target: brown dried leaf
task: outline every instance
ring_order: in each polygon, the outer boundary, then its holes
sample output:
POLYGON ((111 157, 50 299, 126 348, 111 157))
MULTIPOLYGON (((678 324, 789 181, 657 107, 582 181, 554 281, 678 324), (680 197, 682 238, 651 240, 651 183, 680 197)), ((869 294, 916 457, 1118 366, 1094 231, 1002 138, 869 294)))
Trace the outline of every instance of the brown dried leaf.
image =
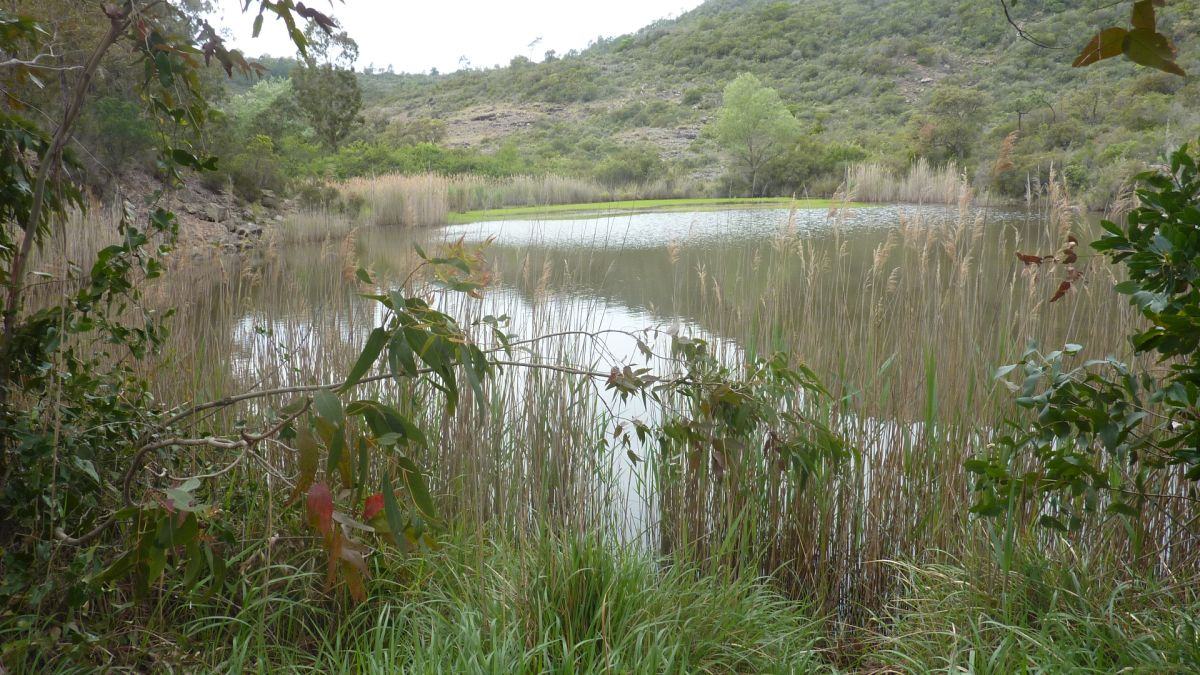
POLYGON ((1055 293, 1050 300, 1051 303, 1055 302, 1065 296, 1070 289, 1072 285, 1070 281, 1062 281, 1055 293))
POLYGON ((1124 41, 1129 32, 1125 28, 1111 27, 1102 30, 1092 38, 1072 64, 1073 67, 1083 67, 1099 61, 1121 55, 1124 51, 1124 41))

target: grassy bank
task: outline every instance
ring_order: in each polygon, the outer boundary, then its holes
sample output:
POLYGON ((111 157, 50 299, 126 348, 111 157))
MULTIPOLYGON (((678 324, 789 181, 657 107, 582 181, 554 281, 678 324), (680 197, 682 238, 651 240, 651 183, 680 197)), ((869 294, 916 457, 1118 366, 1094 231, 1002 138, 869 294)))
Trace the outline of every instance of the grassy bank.
POLYGON ((440 549, 412 557, 387 549, 372 557, 367 601, 354 606, 322 586, 323 567, 300 543, 285 540, 247 550, 222 595, 212 598, 188 593, 169 582, 146 602, 136 630, 128 630, 125 595, 114 591, 68 648, 47 649, 54 626, 41 616, 5 617, 0 623, 4 662, 43 672, 73 671, 83 663, 119 663, 136 671, 384 673, 752 673, 1107 672, 1181 673, 1200 662, 1197 592, 1182 581, 1156 583, 1114 567, 1098 568, 1064 550, 1052 556, 1027 556, 1007 574, 998 575, 990 560, 974 557, 919 565, 877 560, 898 572, 904 583, 887 607, 864 625, 852 626, 806 602, 787 598, 767 579, 703 571, 686 563, 655 559, 643 551, 613 546, 591 534, 556 534, 544 529, 517 538, 461 530, 443 535, 440 549))
POLYGON ((448 220, 452 224, 475 222, 486 220, 523 219, 551 216, 558 218, 583 217, 598 214, 615 213, 632 213, 709 210, 727 208, 777 208, 822 209, 843 205, 833 200, 824 199, 757 198, 681 198, 677 199, 655 199, 549 205, 480 210, 449 214, 448 220))

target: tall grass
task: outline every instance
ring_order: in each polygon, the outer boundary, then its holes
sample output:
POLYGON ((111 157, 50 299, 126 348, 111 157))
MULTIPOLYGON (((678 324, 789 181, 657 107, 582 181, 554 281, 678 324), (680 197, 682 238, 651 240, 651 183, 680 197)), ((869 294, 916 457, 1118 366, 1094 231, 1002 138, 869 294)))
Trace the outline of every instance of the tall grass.
MULTIPOLYGON (((820 616, 840 661, 913 670, 964 667, 1002 672, 1041 662, 1101 669, 1128 664, 1144 650, 1159 650, 1148 662, 1167 666, 1194 652, 1195 639, 1167 634, 1196 599, 1187 593, 1200 548, 1185 501, 1159 499, 1138 531, 1098 516, 1064 537, 1035 530, 1036 505, 997 525, 969 519, 970 479, 963 466, 1015 412, 1009 392, 989 377, 996 366, 1015 360, 1030 340, 1051 349, 1068 341, 1086 345, 1081 358, 1129 355, 1125 337, 1139 320, 1112 288, 1114 269, 1081 255, 1084 280, 1060 302, 1049 304, 1062 270, 1023 267, 1012 251, 1054 252, 1071 233, 1086 242, 1094 232, 1063 192, 1027 218, 973 209, 971 191, 959 185, 954 208, 900 210, 886 229, 862 229, 853 213, 839 208, 820 229, 811 229, 794 212, 770 239, 718 248, 673 244, 638 249, 494 244, 491 256, 498 283, 485 303, 457 303, 432 287, 421 289, 468 325, 486 315, 509 315, 519 335, 563 334, 527 346, 518 359, 606 368, 637 356, 630 338, 598 339, 572 332, 681 323, 683 333, 705 337, 730 364, 779 348, 811 366, 829 385, 837 404, 826 410, 855 453, 850 463, 823 467, 803 486, 768 462, 765 443, 728 450, 719 472, 704 447, 695 463, 662 456, 654 446, 636 447, 637 464, 612 443, 613 414, 650 420, 670 413, 652 406, 617 409, 597 383, 567 374, 510 368, 448 416, 427 384, 413 385, 403 403, 437 441, 417 457, 458 539, 443 553, 399 563, 382 554, 371 602, 353 611, 311 597, 309 566, 264 568, 255 590, 233 604, 185 610, 191 639, 217 645, 203 663, 220 670, 284 664, 335 671, 406 667, 528 672, 558 669, 746 672, 811 668, 817 642, 807 617, 820 616), (1030 559, 1055 567, 1038 581, 1017 561, 1003 560, 997 541, 1009 536, 1029 542, 1030 559), (1180 579, 1140 600, 1122 589, 1138 574, 1180 579), (1124 572, 1109 563, 1092 582, 1072 581, 1068 571, 1089 560, 1134 560, 1124 572), (1135 543, 1170 541, 1139 559, 1135 543), (1044 651, 1069 638, 1058 661, 1044 651), (1033 599, 992 611, 1015 594, 1033 599), (1127 651, 1086 656, 1086 648, 1121 649, 1127 651), (1099 596, 1121 592, 1110 608, 1099 596)), ((415 263, 404 238, 389 230, 367 229, 299 248, 272 247, 255 260, 183 267, 152 290, 160 303, 178 306, 176 338, 146 373, 164 402, 209 399, 251 388, 340 379, 379 317, 354 280, 353 269, 365 265, 384 286, 405 278, 415 263)), ((255 488, 223 509, 244 515, 244 539, 261 542, 290 527, 276 512, 295 464, 290 448, 269 445, 261 457, 230 470, 227 480, 255 488)), ((203 472, 231 460, 216 455, 180 457, 173 473, 203 472)), ((258 410, 243 407, 206 420, 205 428, 229 428, 258 410)), ((1150 487, 1158 494, 1180 493, 1178 481, 1150 487)), ((367 394, 391 397, 397 392, 376 384, 367 394)), ((666 337, 648 334, 647 341, 662 350, 666 337)))
POLYGON ((1032 671, 1086 673, 1139 672, 1170 673, 1192 672, 1200 662, 1198 599, 1191 580, 1149 579, 1125 568, 1108 556, 1097 561, 1063 547, 1053 557, 1028 553, 1037 547, 1031 541, 1011 570, 999 573, 987 559, 969 558, 921 566, 891 561, 903 580, 900 592, 874 620, 875 630, 861 664, 865 667, 888 665, 895 673, 970 672, 1007 673, 1032 671))
POLYGON ((370 223, 379 226, 421 227, 444 224, 448 213, 495 209, 520 206, 542 206, 627 200, 692 197, 704 194, 704 187, 690 182, 664 178, 649 182, 610 188, 590 180, 555 175, 494 177, 471 175, 446 176, 435 174, 410 175, 392 174, 374 177, 354 178, 342 184, 343 191, 363 200, 370 223))
MULTIPOLYGON (((137 671, 383 673, 396 672, 530 674, 552 672, 692 673, 709 672, 797 673, 824 668, 821 621, 802 606, 753 581, 702 577, 685 565, 658 565, 637 551, 617 549, 587 534, 541 537, 524 542, 511 539, 480 539, 473 531, 446 535, 440 550, 413 557, 388 552, 373 559, 372 601, 350 608, 320 590, 320 570, 309 555, 281 544, 247 559, 225 595, 212 598, 195 596, 190 603, 150 602, 151 611, 139 618, 145 632, 94 623, 88 630, 112 629, 104 643, 40 655, 30 665, 45 672, 68 669, 84 655, 98 667, 120 664, 137 671)), ((30 633, 40 628, 38 617, 28 617, 30 633)), ((163 589, 163 599, 183 591, 173 587, 163 589)))
POLYGON ((352 179, 344 183, 343 189, 349 194, 359 198, 368 206, 370 223, 377 226, 426 227, 445 223, 449 207, 448 198, 449 182, 445 177, 433 174, 417 175, 392 174, 384 176, 352 179))
POLYGON ((970 189, 963 179, 960 171, 954 163, 950 162, 940 167, 933 166, 924 158, 920 158, 902 175, 878 163, 857 163, 847 169, 846 180, 846 192, 851 201, 882 203, 941 204, 958 204, 966 190, 970 189))

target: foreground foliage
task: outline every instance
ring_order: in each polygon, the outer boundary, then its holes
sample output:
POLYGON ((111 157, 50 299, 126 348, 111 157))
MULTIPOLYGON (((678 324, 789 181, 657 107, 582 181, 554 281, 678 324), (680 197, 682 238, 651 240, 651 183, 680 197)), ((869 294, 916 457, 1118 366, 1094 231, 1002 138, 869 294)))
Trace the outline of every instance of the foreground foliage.
MULTIPOLYGON (((1006 517, 1033 502, 1043 524, 1064 531, 1080 527, 1087 513, 1130 518, 1136 533, 1138 521, 1182 508, 1183 521, 1174 536, 1183 539, 1197 536, 1189 506, 1196 501, 1200 469, 1200 294, 1200 171, 1195 153, 1185 145, 1173 153, 1168 167, 1141 176, 1140 205, 1130 213, 1126 228, 1104 221, 1105 235, 1092 247, 1126 269, 1129 277, 1114 289, 1129 297, 1149 326, 1130 337, 1134 353, 1156 357, 1150 364, 1126 364, 1112 357, 1075 364, 1071 360, 1083 347, 1073 344, 1046 354, 1030 348, 1023 363, 1001 367, 998 378, 1015 373, 1023 379, 1020 385, 1008 385, 1020 395, 1015 402, 1032 413, 1033 423, 1018 418, 995 441, 992 453, 968 462, 968 469, 977 474, 975 514, 1006 517)), ((1171 542, 1143 541, 1134 535, 1132 554, 1153 556, 1171 542)), ((1065 280, 1055 298, 1070 290, 1071 280, 1065 280)))

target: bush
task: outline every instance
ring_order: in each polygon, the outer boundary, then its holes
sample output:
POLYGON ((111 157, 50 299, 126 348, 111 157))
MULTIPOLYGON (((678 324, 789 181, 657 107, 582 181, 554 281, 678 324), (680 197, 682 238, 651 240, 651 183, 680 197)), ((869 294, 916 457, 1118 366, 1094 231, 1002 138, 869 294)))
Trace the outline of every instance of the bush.
POLYGON ((397 146, 411 146, 423 144, 438 144, 447 136, 446 124, 443 120, 426 117, 407 120, 396 120, 387 126, 386 136, 387 140, 397 146))
POLYGON ((236 195, 248 201, 258 201, 266 190, 278 193, 284 191, 286 182, 281 170, 281 163, 271 139, 264 135, 254 135, 243 149, 229 158, 225 172, 236 195))
POLYGON ((624 185, 644 183, 661 177, 668 171, 654 146, 640 145, 623 148, 600 163, 595 170, 595 178, 601 183, 611 188, 624 185))
POLYGON ((98 100, 90 110, 81 130, 84 144, 91 149, 109 171, 116 171, 131 162, 136 163, 146 159, 155 142, 153 126, 144 117, 140 108, 135 102, 120 98, 105 97, 98 100))

